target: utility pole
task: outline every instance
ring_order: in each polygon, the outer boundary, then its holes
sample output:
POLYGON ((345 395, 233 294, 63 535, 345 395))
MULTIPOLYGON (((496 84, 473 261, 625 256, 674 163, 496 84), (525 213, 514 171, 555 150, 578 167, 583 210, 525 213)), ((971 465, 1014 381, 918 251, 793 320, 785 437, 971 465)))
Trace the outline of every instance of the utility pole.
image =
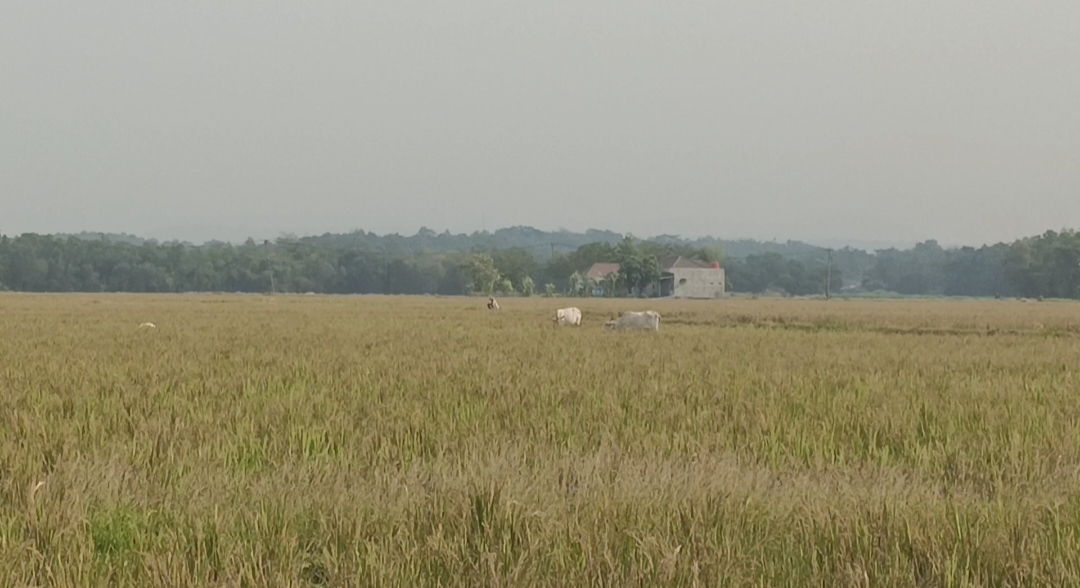
POLYGON ((551 257, 550 257, 553 261, 554 257, 554 243, 550 243, 551 257))
POLYGON ((269 243, 268 240, 264 240, 264 251, 267 261, 270 278, 272 289, 272 295, 276 293, 276 288, 274 280, 271 261, 269 255, 268 247, 269 243))
POLYGON ((388 253, 384 248, 383 253, 384 279, 383 290, 383 295, 389 294, 390 279, 389 268, 389 258, 388 253))
POLYGON ((827 301, 830 297, 831 275, 831 259, 832 249, 827 249, 827 278, 825 286, 825 293, 827 301))

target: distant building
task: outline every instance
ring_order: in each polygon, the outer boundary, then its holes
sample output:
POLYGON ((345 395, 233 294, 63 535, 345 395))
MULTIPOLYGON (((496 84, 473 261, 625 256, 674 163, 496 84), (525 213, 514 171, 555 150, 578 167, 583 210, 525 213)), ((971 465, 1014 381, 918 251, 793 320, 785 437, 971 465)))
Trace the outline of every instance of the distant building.
POLYGON ((592 295, 599 297, 604 296, 604 281, 613 274, 617 274, 620 269, 620 264, 616 263, 595 263, 590 268, 585 275, 586 278, 594 283, 592 295))
MULTIPOLYGON (((660 297, 707 299, 721 298, 725 296, 725 272, 718 262, 711 263, 679 256, 669 256, 660 260, 661 273, 658 285, 660 297)), ((655 294, 657 286, 650 288, 655 294)))

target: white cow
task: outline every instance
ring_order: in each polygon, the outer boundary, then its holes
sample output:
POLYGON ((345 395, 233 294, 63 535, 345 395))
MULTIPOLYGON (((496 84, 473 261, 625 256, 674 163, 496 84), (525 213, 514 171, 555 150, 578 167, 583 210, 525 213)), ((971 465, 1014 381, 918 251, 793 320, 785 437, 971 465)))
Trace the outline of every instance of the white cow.
POLYGON ((148 322, 145 322, 141 324, 140 323, 139 328, 157 328, 155 327, 157 326, 152 323, 148 322))
POLYGON ((607 322, 604 327, 607 330, 644 329, 658 331, 660 320, 660 314, 655 311, 650 310, 638 312, 632 311, 625 312, 618 318, 607 322))
POLYGON ((558 309, 554 320, 555 324, 562 326, 566 324, 580 326, 582 314, 580 310, 575 307, 570 307, 566 308, 558 309))

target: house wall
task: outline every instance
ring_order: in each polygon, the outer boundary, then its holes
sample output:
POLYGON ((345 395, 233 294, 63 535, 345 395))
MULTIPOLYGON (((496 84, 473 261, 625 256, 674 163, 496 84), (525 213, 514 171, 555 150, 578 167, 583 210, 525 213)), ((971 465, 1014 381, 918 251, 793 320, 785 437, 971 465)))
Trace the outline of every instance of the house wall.
POLYGON ((670 268, 669 272, 674 276, 674 289, 673 296, 677 298, 719 298, 725 296, 725 273, 723 268, 670 268))
MULTIPOLYGON (((662 284, 654 281, 646 286, 641 292, 643 296, 648 297, 657 297, 663 295, 662 290, 662 284)), ((661 274, 661 282, 665 279, 663 274, 661 274)))

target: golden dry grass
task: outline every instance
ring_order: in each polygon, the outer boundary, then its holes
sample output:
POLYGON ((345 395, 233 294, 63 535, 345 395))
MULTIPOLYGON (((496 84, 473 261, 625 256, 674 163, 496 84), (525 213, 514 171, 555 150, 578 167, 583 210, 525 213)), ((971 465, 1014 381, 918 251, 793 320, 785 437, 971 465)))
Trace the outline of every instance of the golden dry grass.
POLYGON ((491 313, 476 299, 349 297, 10 295, 0 295, 0 586, 1066 586, 1080 584, 1080 305, 1067 303, 730 300, 715 302, 506 299, 491 313), (601 324, 620 310, 646 308, 662 312, 661 332, 605 333, 601 324), (553 309, 570 304, 583 308, 583 327, 553 327, 553 309))

